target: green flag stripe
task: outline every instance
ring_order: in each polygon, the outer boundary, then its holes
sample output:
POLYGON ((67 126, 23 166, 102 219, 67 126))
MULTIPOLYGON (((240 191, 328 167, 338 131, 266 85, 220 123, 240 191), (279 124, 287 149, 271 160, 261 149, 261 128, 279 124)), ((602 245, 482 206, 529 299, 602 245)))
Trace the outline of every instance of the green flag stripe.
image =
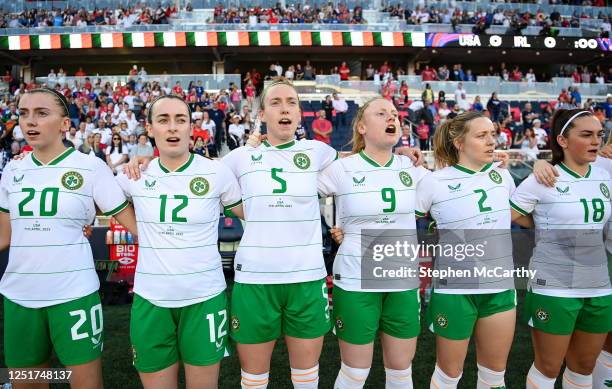
POLYGON ((39 36, 37 35, 30 35, 30 45, 31 49, 40 49, 39 38, 39 36))
POLYGON ((249 45, 252 46, 259 46, 259 37, 258 32, 249 32, 249 45))
POLYGON ((281 45, 284 46, 290 46, 290 42, 289 33, 288 31, 282 31, 281 33, 280 31, 281 45))
POLYGON ((101 37, 99 33, 96 33, 92 34, 92 47, 95 48, 100 48, 101 46, 101 37))
POLYGON ((227 39, 226 32, 218 32, 217 34, 218 46, 227 46, 227 39))
POLYGON ((373 37, 373 40, 374 46, 382 46, 382 40, 381 33, 379 32, 374 32, 372 33, 373 37))
POLYGON ((124 47, 133 47, 133 42, 132 33, 123 33, 123 37, 124 47))
POLYGON ((61 44, 61 48, 65 49, 69 49, 70 47, 70 36, 67 34, 61 34, 60 39, 61 44))
POLYGON ((186 45, 191 47, 195 47, 196 46, 195 33, 193 32, 186 32, 186 45))
POLYGON ((155 47, 164 47, 164 42, 163 33, 161 32, 155 32, 154 35, 154 39, 155 47))
POLYGON ((411 33, 409 32, 405 32, 403 33, 404 41, 404 46, 412 47, 412 42, 411 33))
POLYGON ((0 49, 8 50, 9 48, 8 36, 0 36, 0 49))
POLYGON ((351 33, 349 32, 342 32, 343 47, 344 46, 352 46, 352 42, 351 33))
POLYGON ((321 41, 320 32, 312 32, 312 45, 315 46, 321 46, 321 41))

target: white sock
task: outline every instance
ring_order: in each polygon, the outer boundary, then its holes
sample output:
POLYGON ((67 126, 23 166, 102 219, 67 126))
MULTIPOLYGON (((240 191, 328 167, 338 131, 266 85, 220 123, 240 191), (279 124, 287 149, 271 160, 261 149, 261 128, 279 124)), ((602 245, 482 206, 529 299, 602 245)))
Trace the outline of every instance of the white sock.
POLYGON ((339 372, 334 385, 334 389, 362 389, 364 385, 369 374, 370 368, 354 368, 350 367, 343 362, 341 362, 341 368, 339 372))
POLYGON ((385 389, 413 389, 412 374, 412 365, 408 369, 402 370, 397 370, 385 368, 386 378, 385 389))
POLYGON ((434 372, 431 378, 430 385, 430 389, 456 389, 459 382, 462 376, 462 374, 455 378, 447 376, 437 364, 436 364, 434 372))
POLYGON ((269 376, 269 372, 264 373, 256 375, 257 374, 251 374, 241 370, 241 389, 266 389, 268 385, 269 376))
POLYGON ((579 373, 574 372, 567 367, 566 367, 563 374, 562 387, 564 389, 591 389, 593 384, 593 378, 591 374, 587 375, 577 374, 579 373))
POLYGON ((593 389, 609 389, 612 385, 612 355, 604 350, 603 349, 597 359, 595 367, 592 374, 593 378, 593 389))
POLYGON ((547 377, 537 370, 537 369, 533 363, 527 375, 526 389, 554 389, 556 378, 551 378, 547 377))
POLYGON ((484 389, 505 388, 504 375, 506 371, 494 371, 478 364, 477 363, 478 373, 477 389, 484 389))
POLYGON ((315 389, 318 387, 319 379, 319 366, 318 364, 313 367, 309 369, 299 369, 291 368, 291 378, 293 385, 294 389, 315 389))

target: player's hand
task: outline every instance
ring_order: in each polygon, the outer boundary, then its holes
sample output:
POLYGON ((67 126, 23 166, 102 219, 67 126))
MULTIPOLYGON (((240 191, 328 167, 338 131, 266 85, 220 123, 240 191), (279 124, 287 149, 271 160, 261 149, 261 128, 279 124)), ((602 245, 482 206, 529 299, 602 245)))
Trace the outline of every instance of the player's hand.
POLYGON ((610 159, 611 157, 612 159, 612 144, 608 144, 601 149, 598 154, 599 156, 610 159))
POLYGON ((133 180, 137 180, 141 178, 141 172, 146 170, 151 159, 144 157, 136 157, 123 165, 123 172, 128 178, 133 180))
POLYGON ((249 135, 245 145, 255 148, 259 146, 263 141, 262 137, 264 137, 258 132, 254 132, 249 135))
POLYGON ((413 162, 414 166, 419 166, 423 165, 424 161, 424 156, 421 150, 417 148, 401 147, 396 149, 396 153, 402 155, 409 157, 413 162))
POLYGON ((339 227, 336 226, 332 228, 331 227, 330 231, 332 238, 339 246, 341 244, 344 238, 344 234, 342 229, 339 227))
POLYGON ((499 166, 501 168, 507 169, 509 166, 509 162, 510 158, 508 153, 504 152, 495 151, 494 153, 494 157, 493 158, 494 162, 501 162, 499 166))
POLYGON ((93 228, 91 225, 87 224, 88 225, 84 225, 82 229, 84 237, 88 239, 89 240, 93 234, 93 228))
POLYGON ((542 160, 538 160, 534 163, 533 172, 534 176, 537 182, 543 185, 550 187, 554 186, 559 175, 557 169, 546 161, 542 160))
POLYGON ((21 153, 14 156, 13 159, 14 160, 22 160, 26 157, 27 153, 21 152, 21 153))

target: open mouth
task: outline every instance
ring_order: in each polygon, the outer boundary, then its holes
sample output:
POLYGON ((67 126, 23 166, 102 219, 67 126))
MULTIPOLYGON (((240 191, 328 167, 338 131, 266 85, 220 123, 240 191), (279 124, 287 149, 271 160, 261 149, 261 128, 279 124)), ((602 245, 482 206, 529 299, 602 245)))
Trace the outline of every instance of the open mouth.
POLYGON ((25 133, 29 136, 35 136, 40 134, 40 132, 32 130, 29 130, 25 133))
POLYGON ((280 119, 278 123, 282 125, 289 125, 293 122, 291 120, 287 118, 280 119))
POLYGON ((167 142, 170 143, 177 143, 181 140, 177 137, 169 137, 168 139, 167 137, 167 142))
POLYGON ((397 130, 396 126, 393 124, 386 126, 385 132, 389 134, 395 134, 397 130))

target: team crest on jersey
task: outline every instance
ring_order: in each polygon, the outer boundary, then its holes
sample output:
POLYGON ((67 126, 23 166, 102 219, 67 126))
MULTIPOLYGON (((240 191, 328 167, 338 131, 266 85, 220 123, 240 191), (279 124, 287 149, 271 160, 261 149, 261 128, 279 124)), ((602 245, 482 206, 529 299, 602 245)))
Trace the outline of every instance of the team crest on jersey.
POLYGON ((343 320, 339 317, 337 317, 335 323, 336 328, 341 331, 344 330, 344 325, 343 320))
POLYGON ((207 193, 208 193, 210 185, 209 184, 208 180, 202 177, 196 177, 191 180, 189 187, 192 193, 197 196, 203 196, 207 193))
POLYGON ((451 193, 457 192, 461 190, 460 187, 461 187, 461 183, 458 184, 454 186, 450 185, 447 185, 451 193))
POLYGON ((240 323, 238 318, 236 316, 232 316, 231 321, 231 327, 232 331, 238 331, 240 327, 240 323))
POLYGON ((502 183, 502 178, 500 174, 495 170, 491 170, 489 173, 489 177, 494 183, 498 184, 502 183))
POLYGON ((310 158, 304 153, 298 153, 293 157, 293 161, 295 165, 299 168, 303 170, 305 170, 309 168, 311 164, 310 158))
POLYGON ((64 187, 69 190, 76 190, 82 187, 84 181, 83 176, 79 173, 75 171, 69 171, 64 174, 61 179, 61 182, 64 187))
POLYGON ((550 317, 550 315, 548 312, 541 308, 538 308, 535 313, 536 318, 540 321, 545 323, 549 321, 550 317))
POLYGON ((156 180, 154 180, 150 181, 145 179, 145 188, 153 190, 156 184, 156 180))
POLYGON ((399 174, 400 181, 407 187, 413 186, 412 185, 413 181, 412 178, 408 172, 402 171, 399 174))
POLYGON ((366 178, 364 175, 361 179, 356 178, 358 177, 353 177, 353 186, 365 186, 364 182, 366 178))
POLYGON ((560 188, 559 186, 555 186, 556 189, 561 195, 568 194, 570 188, 571 187, 567 186, 564 188, 560 188))
POLYGON ((608 188, 606 184, 605 183, 601 183, 600 186, 600 190, 603 195, 608 199, 610 199, 610 193, 608 188))
POLYGON ((23 174, 22 173, 21 177, 17 178, 16 176, 13 176, 13 183, 16 184, 21 184, 25 175, 23 174))
POLYGON ((448 325, 448 320, 446 316, 442 314, 438 314, 436 318, 436 321, 438 325, 442 328, 446 328, 448 325))

